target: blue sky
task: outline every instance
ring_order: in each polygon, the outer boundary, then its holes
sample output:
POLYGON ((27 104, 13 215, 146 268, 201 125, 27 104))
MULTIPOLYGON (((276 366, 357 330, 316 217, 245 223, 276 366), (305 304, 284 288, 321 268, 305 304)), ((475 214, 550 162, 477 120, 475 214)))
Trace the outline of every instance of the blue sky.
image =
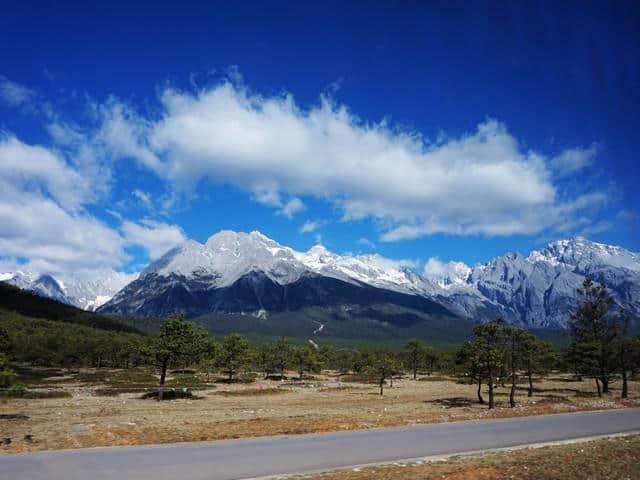
POLYGON ((185 237, 203 241, 220 229, 259 230, 283 244, 305 251, 318 241, 335 252, 376 253, 392 258, 418 260, 418 271, 430 257, 475 263, 509 251, 529 252, 548 241, 577 234, 640 251, 638 151, 640 147, 640 10, 628 2, 597 6, 486 2, 442 3, 405 2, 288 4, 184 2, 169 6, 140 2, 91 6, 81 3, 30 2, 29 6, 6 6, 0 19, 0 263, 5 270, 24 263, 37 270, 91 271, 101 268, 134 271, 185 237))

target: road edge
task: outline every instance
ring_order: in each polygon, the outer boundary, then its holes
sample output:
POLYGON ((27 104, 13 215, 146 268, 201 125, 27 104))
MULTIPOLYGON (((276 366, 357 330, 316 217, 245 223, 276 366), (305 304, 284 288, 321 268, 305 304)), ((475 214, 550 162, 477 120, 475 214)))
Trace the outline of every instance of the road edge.
POLYGON ((548 447, 575 444, 598 440, 626 437, 636 435, 640 435, 640 430, 633 430, 625 432, 606 434, 562 440, 525 444, 507 447, 500 447, 488 449, 458 452, 446 454, 390 460, 385 461, 351 465, 328 469, 320 469, 290 473, 255 477, 248 477, 241 480, 284 480, 298 477, 303 478, 306 476, 315 475, 332 472, 351 471, 375 467, 396 466, 409 466, 430 463, 444 462, 453 458, 466 458, 479 457, 490 454, 548 447))

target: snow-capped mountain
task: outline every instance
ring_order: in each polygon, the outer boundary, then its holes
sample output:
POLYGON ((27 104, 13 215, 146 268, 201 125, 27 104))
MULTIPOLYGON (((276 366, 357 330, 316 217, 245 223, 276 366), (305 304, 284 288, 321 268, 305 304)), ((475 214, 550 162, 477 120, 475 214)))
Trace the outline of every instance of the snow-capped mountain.
POLYGON ((279 244, 257 231, 249 233, 222 231, 210 237, 204 244, 189 240, 174 248, 146 268, 139 276, 110 271, 100 272, 91 281, 19 271, 0 275, 0 280, 82 308, 117 314, 148 316, 163 316, 177 311, 194 316, 212 312, 247 313, 297 310, 307 306, 336 306, 344 308, 382 303, 390 303, 441 315, 484 321, 501 316, 513 323, 529 327, 564 327, 576 304, 576 291, 586 277, 605 282, 618 304, 634 317, 640 319, 640 254, 618 247, 596 243, 580 237, 556 241, 526 256, 519 253, 508 253, 483 264, 469 266, 461 262, 428 264, 423 275, 407 267, 415 266, 376 255, 337 255, 319 244, 304 253, 279 244))
POLYGON ((564 327, 576 301, 576 291, 586 276, 607 283, 619 305, 640 318, 640 255, 621 248, 592 242, 580 237, 555 242, 526 256, 518 253, 509 253, 482 264, 471 267, 459 262, 452 262, 438 275, 423 275, 409 269, 401 263, 376 255, 337 255, 318 245, 306 252, 299 252, 280 244, 258 232, 242 233, 224 231, 210 237, 204 245, 190 240, 175 248, 147 267, 139 277, 116 295, 99 310, 106 312, 136 315, 163 315, 173 311, 181 311, 190 315, 217 312, 288 310, 310 305, 357 302, 373 298, 381 301, 383 291, 395 302, 428 301, 423 308, 432 309, 434 301, 456 315, 476 320, 488 320, 500 315, 514 323, 531 327, 564 327))
POLYGON ((257 231, 246 233, 223 231, 212 236, 203 244, 190 240, 173 249, 142 272, 139 278, 121 291, 99 311, 120 314, 160 316, 176 310, 192 315, 214 312, 235 312, 289 310, 314 305, 358 304, 375 301, 391 301, 419 305, 426 310, 451 314, 428 298, 425 279, 390 260, 377 255, 361 256, 342 256, 331 253, 322 246, 315 246, 307 252, 299 252, 281 245, 257 231))
POLYGON ((29 290, 39 295, 53 299, 86 310, 94 310, 108 301, 129 282, 137 278, 137 274, 130 274, 108 270, 94 272, 94 278, 83 278, 45 274, 38 275, 32 272, 23 270, 12 272, 0 273, 0 280, 23 289, 29 290))
POLYGON ((458 313, 483 318, 481 311, 488 309, 493 314, 500 314, 512 322, 531 327, 565 327, 570 313, 575 308, 578 289, 586 277, 606 284, 618 304, 636 318, 640 318, 640 255, 618 247, 592 242, 582 237, 575 237, 550 243, 541 250, 531 252, 527 257, 517 253, 507 253, 488 262, 471 267, 458 263, 457 274, 452 281, 449 268, 446 278, 431 278, 444 289, 438 295, 444 304, 458 313))

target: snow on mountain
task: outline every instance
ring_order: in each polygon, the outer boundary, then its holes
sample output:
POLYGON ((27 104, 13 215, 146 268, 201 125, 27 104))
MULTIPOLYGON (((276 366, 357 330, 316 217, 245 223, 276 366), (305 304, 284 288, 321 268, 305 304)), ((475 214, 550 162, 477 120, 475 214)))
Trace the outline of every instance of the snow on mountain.
POLYGON ((532 252, 527 259, 533 263, 540 261, 548 263, 553 266, 566 265, 575 267, 582 271, 587 271, 594 268, 602 266, 627 269, 631 271, 640 272, 640 254, 628 251, 620 247, 592 242, 583 237, 577 236, 572 239, 553 242, 547 245, 544 249, 532 252))
MULTIPOLYGON (((532 327, 564 327, 576 300, 576 291, 586 276, 606 282, 617 301, 633 315, 640 316, 640 255, 621 248, 592 242, 580 237, 554 242, 526 257, 519 253, 507 253, 488 262, 471 267, 461 262, 444 263, 431 259, 422 275, 411 270, 409 264, 388 259, 376 254, 355 256, 334 254, 319 244, 304 253, 281 245, 257 231, 246 233, 223 231, 210 237, 204 245, 193 241, 183 243, 149 266, 131 287, 119 293, 114 299, 126 311, 144 311, 144 305, 152 299, 156 309, 160 301, 164 312, 167 308, 169 285, 180 285, 183 291, 170 293, 183 299, 184 295, 195 295, 206 309, 208 291, 230 287, 251 274, 252 295, 259 290, 260 274, 280 286, 292 284, 307 275, 336 279, 357 286, 368 286, 434 300, 461 316, 478 320, 489 320, 501 315, 511 322, 532 327)), ((227 298, 223 305, 230 305, 227 298)))
POLYGON ((26 289, 36 280, 37 276, 28 271, 18 270, 14 272, 5 272, 0 275, 0 280, 13 285, 19 288, 26 289))
POLYGON ((94 310, 108 301, 128 283, 137 278, 137 274, 130 274, 108 270, 93 272, 94 277, 90 278, 45 274, 38 275, 29 271, 17 270, 19 271, 0 273, 0 280, 23 289, 29 290, 39 295, 87 310, 94 310))
MULTIPOLYGON (((443 263, 435 259, 428 261, 423 274, 415 272, 412 262, 395 261, 378 255, 337 255, 319 244, 304 253, 279 244, 256 230, 250 233, 222 231, 210 237, 204 244, 189 240, 171 250, 147 267, 139 276, 109 271, 99 272, 90 280, 79 280, 71 276, 36 275, 26 271, 0 274, 1 280, 92 311, 101 306, 112 313, 131 312, 171 311, 172 304, 194 305, 194 309, 243 309, 242 305, 282 304, 283 287, 319 279, 312 288, 319 295, 331 295, 320 279, 334 279, 352 285, 349 296, 364 286, 435 301, 460 316, 477 320, 490 320, 499 315, 514 323, 531 327, 564 327, 576 302, 576 291, 586 277, 605 282, 619 305, 640 319, 640 255, 620 247, 601 244, 579 237, 554 242, 525 256, 519 253, 508 253, 472 267, 460 262, 443 263), (226 289, 226 293, 213 294, 226 289)), ((295 288, 298 300, 305 295, 295 288)))
POLYGON ((192 240, 187 241, 171 250, 158 260, 150 265, 141 273, 141 277, 153 274, 161 276, 178 275, 187 279, 209 277, 211 286, 218 288, 230 285, 242 276, 254 271, 260 271, 278 283, 288 283, 295 280, 306 270, 304 265, 297 260, 295 252, 291 248, 283 247, 259 232, 245 233, 241 232, 222 231, 210 237, 204 245, 192 240))
POLYGON ((442 296, 454 302, 444 302, 460 314, 458 307, 462 305, 468 316, 482 316, 477 310, 491 306, 498 310, 492 310, 513 322, 532 327, 565 327, 570 313, 575 308, 576 292, 586 277, 606 284, 619 305, 636 317, 640 317, 640 255, 618 247, 592 242, 581 236, 549 243, 545 248, 532 252, 526 257, 518 253, 509 253, 473 267, 461 266, 460 270, 466 277, 466 281, 455 281, 443 286, 447 292, 442 296))
POLYGON ((129 283, 138 277, 138 273, 131 273, 117 272, 113 270, 103 270, 95 273, 95 277, 89 278, 83 278, 63 277, 66 293, 68 297, 72 300, 72 304, 86 310, 94 311, 100 306, 107 302, 119 291, 129 283))
POLYGON ((406 268, 406 264, 385 258, 379 255, 343 256, 332 253, 321 245, 316 245, 306 252, 299 252, 281 245, 256 230, 250 233, 226 231, 222 231, 210 237, 204 245, 192 240, 187 241, 168 252, 141 273, 141 277, 153 274, 166 277, 172 275, 182 276, 186 279, 207 278, 212 288, 219 288, 228 286, 250 272, 261 272, 278 284, 284 285, 296 281, 305 273, 312 273, 357 284, 364 284, 409 293, 424 293, 430 290, 426 286, 430 282, 406 268))
POLYGON ((357 282, 381 288, 385 288, 408 293, 424 293, 429 290, 425 287, 425 279, 418 276, 412 271, 407 269, 407 263, 388 259, 377 254, 353 256, 349 255, 342 256, 329 252, 324 246, 316 245, 306 253, 295 252, 296 257, 306 268, 315 273, 349 282, 357 282))

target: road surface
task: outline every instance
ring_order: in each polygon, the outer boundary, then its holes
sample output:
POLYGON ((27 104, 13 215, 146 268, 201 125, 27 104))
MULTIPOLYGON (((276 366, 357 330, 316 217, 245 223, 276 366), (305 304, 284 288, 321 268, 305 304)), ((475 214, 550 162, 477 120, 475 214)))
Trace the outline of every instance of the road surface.
POLYGON ((129 447, 98 448, 41 452, 4 456, 0 456, 0 479, 13 480, 101 480, 105 479, 132 480, 144 479, 163 480, 209 480, 238 479, 332 468, 361 464, 513 446, 640 430, 640 409, 622 409, 608 411, 461 422, 322 434, 270 437, 236 440, 129 447))

